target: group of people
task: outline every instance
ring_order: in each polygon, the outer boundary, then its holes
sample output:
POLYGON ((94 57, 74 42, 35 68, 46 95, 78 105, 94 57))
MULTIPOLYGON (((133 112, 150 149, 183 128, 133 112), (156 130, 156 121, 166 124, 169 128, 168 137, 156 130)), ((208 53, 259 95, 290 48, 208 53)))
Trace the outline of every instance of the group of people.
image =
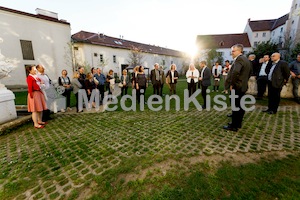
MULTIPOLYGON (((257 57, 253 54, 252 54, 247 58, 251 61, 253 68, 253 76, 255 76, 257 81, 257 89, 258 91, 256 99, 259 100, 263 99, 263 96, 265 92, 268 85, 268 80, 269 82, 267 71, 269 69, 272 67, 272 61, 270 57, 270 55, 264 55, 262 59, 261 57, 257 63, 255 59, 257 57)), ((299 105, 300 103, 300 98, 298 92, 300 76, 300 52, 297 56, 296 60, 289 63, 289 74, 291 78, 293 86, 293 95, 295 100, 299 105)))
MULTIPOLYGON (((234 90, 238 98, 235 98, 235 106, 239 110, 233 110, 229 117, 232 117, 232 121, 222 128, 227 130, 236 131, 242 127, 242 122, 245 111, 240 104, 241 99, 245 94, 248 88, 248 81, 251 76, 256 76, 257 80, 258 90, 257 99, 261 99, 268 86, 268 110, 262 111, 271 114, 276 114, 279 106, 280 98, 280 93, 284 84, 286 84, 290 76, 294 87, 293 91, 296 101, 300 104, 300 99, 298 95, 298 89, 300 77, 300 54, 298 54, 297 59, 288 66, 288 63, 280 59, 280 53, 275 52, 270 56, 266 55, 262 58, 260 66, 256 68, 251 59, 247 59, 243 54, 243 45, 237 44, 230 49, 233 59, 232 65, 227 59, 225 62, 225 67, 221 67, 217 61, 211 70, 205 61, 200 62, 200 71, 196 69, 193 63, 189 65, 186 75, 188 86, 189 96, 193 95, 197 88, 201 88, 201 92, 204 102, 201 108, 205 109, 207 104, 206 99, 207 89, 211 84, 211 80, 213 77, 213 91, 218 91, 221 77, 224 77, 224 93, 234 90)), ((63 94, 66 98, 66 104, 67 110, 71 110, 70 105, 71 90, 75 94, 77 112, 82 112, 78 107, 78 93, 79 89, 85 89, 89 100, 94 89, 98 89, 100 93, 100 104, 103 103, 105 88, 111 95, 115 85, 115 80, 112 69, 105 77, 100 68, 92 68, 90 73, 84 74, 84 68, 80 67, 74 74, 72 80, 68 76, 67 70, 62 70, 62 74, 58 79, 58 84, 66 89, 63 94)), ((44 128, 50 118, 50 112, 47 105, 47 96, 45 91, 51 83, 50 79, 44 72, 45 68, 41 65, 27 67, 28 75, 27 79, 28 87, 28 111, 32 113, 32 118, 35 128, 44 128)), ((152 83, 153 89, 153 94, 162 96, 163 87, 165 83, 167 84, 171 95, 176 93, 176 86, 179 76, 176 65, 172 64, 166 74, 159 64, 155 63, 149 77, 152 83)), ((138 103, 140 103, 141 95, 145 95, 148 83, 143 66, 136 66, 133 70, 130 78, 126 69, 123 70, 120 79, 121 96, 126 95, 130 84, 135 89, 138 103)))

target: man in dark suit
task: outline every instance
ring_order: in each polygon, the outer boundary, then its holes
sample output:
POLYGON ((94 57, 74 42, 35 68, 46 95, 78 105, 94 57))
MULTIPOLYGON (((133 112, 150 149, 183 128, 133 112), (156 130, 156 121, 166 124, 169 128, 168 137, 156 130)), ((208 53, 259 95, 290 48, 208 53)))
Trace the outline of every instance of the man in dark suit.
POLYGON ((266 70, 268 77, 268 109, 262 112, 266 112, 270 114, 276 114, 277 111, 279 106, 280 100, 280 94, 283 86, 288 80, 290 75, 290 71, 288 65, 288 63, 282 60, 280 60, 280 54, 278 53, 273 53, 271 57, 272 62, 272 66, 266 69, 266 70))
POLYGON ((199 79, 199 81, 201 85, 201 92, 204 102, 204 104, 202 106, 203 109, 206 109, 207 102, 206 101, 206 97, 207 91, 206 93, 207 88, 211 85, 211 75, 212 77, 211 71, 206 65, 206 61, 201 61, 200 63, 201 71, 199 79))
POLYGON ((242 122, 245 112, 245 111, 241 106, 241 99, 245 94, 247 90, 248 86, 248 81, 251 75, 252 70, 251 69, 251 65, 249 61, 246 57, 242 55, 243 51, 243 45, 241 44, 237 44, 233 46, 232 46, 231 50, 234 61, 233 66, 232 64, 230 79, 231 79, 230 84, 230 89, 232 94, 234 90, 235 95, 238 97, 234 99, 234 105, 236 109, 232 109, 232 123, 228 123, 230 125, 222 127, 226 130, 234 131, 238 131, 238 129, 242 127, 242 122))
POLYGON ((256 76, 257 78, 257 91, 258 89, 257 98, 255 99, 259 100, 263 98, 263 94, 265 93, 268 82, 267 73, 266 74, 266 69, 271 67, 272 65, 272 61, 271 63, 269 55, 264 55, 263 60, 263 61, 259 66, 256 76))
POLYGON ((252 71, 251 76, 256 76, 256 75, 258 72, 259 64, 256 59, 256 55, 254 54, 250 54, 248 57, 249 62, 250 60, 252 71))
POLYGON ((151 70, 150 77, 153 87, 153 94, 161 95, 160 94, 160 90, 162 82, 161 70, 160 72, 159 68, 159 64, 157 63, 154 64, 154 69, 151 70))

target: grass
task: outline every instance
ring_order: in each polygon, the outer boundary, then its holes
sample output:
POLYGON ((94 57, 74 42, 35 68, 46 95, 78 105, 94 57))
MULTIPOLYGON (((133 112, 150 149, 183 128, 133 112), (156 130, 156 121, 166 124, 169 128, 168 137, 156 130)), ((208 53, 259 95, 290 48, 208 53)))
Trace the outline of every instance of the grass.
MULTIPOLYGON (((246 113, 243 128, 237 133, 223 131, 221 127, 228 122, 226 115, 230 109, 220 112, 212 110, 199 112, 194 107, 187 111, 176 111, 172 109, 168 112, 154 112, 147 109, 143 112, 126 112, 122 111, 97 113, 66 114, 56 114, 45 129, 38 130, 32 128, 32 124, 25 124, 6 135, 0 136, 0 199, 135 199, 300 199, 300 152, 300 139, 299 108, 295 106, 281 110, 274 116, 267 115, 258 109, 246 113)), ((184 81, 178 84, 178 95, 183 96, 182 90, 187 87, 184 81)), ((147 89, 146 98, 152 93, 152 87, 147 89)), ((169 93, 165 87, 164 94, 169 93)), ((202 101, 200 96, 197 100, 202 101)))

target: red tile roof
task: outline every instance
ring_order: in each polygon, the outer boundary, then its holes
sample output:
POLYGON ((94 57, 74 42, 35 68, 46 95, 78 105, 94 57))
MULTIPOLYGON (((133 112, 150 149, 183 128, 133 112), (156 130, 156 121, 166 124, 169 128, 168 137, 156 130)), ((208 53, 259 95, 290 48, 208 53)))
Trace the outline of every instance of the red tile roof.
POLYGON ((118 38, 111 37, 106 35, 89 32, 83 31, 78 32, 72 35, 72 39, 76 42, 88 43, 90 44, 109 47, 115 48, 128 49, 137 48, 144 52, 155 54, 165 55, 179 57, 183 57, 186 55, 182 52, 178 51, 161 47, 157 46, 144 44, 118 38))
POLYGON ((282 25, 284 25, 288 19, 289 15, 290 14, 287 14, 277 19, 265 20, 249 21, 249 26, 251 27, 252 31, 271 31, 282 25))
POLYGON ((66 20, 58 20, 58 19, 43 15, 39 14, 37 15, 29 13, 27 13, 25 12, 12 9, 0 6, 0 10, 13 13, 22 15, 36 18, 45 20, 55 22, 64 24, 69 25, 70 25, 70 23, 65 21, 66 20))
POLYGON ((230 34, 210 35, 199 35, 197 36, 197 40, 196 42, 199 48, 204 49, 212 49, 227 48, 231 48, 233 45, 238 44, 243 44, 245 48, 246 47, 251 47, 251 45, 249 41, 247 33, 243 33, 241 34, 230 34))

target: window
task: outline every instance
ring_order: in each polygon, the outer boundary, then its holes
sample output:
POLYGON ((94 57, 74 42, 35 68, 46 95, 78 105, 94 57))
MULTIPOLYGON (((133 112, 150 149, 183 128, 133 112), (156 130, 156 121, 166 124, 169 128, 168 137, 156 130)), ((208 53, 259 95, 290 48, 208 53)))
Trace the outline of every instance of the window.
POLYGON ((171 61, 171 66, 173 63, 173 61, 171 61))
POLYGON ((258 46, 258 42, 254 42, 254 47, 256 48, 258 46))
POLYGON ((295 4, 295 11, 297 8, 297 4, 295 4))
POLYGON ((34 56, 33 52, 32 43, 31 41, 24 40, 20 40, 21 47, 23 56, 24 61, 25 60, 34 60, 34 56))
POLYGON ((99 55, 96 53, 94 53, 94 57, 97 57, 99 55))
POLYGON ((78 50, 78 47, 74 47, 74 50, 78 50))
POLYGON ((282 33, 283 32, 283 28, 282 26, 280 32, 282 33))
POLYGON ((100 62, 103 63, 103 54, 100 54, 100 62))
POLYGON ((162 64, 164 67, 165 63, 165 60, 162 60, 162 64))
POLYGON ((221 41, 219 44, 219 46, 222 46, 220 47, 224 46, 225 42, 224 44, 224 41, 221 41))
POLYGON ((273 37, 275 35, 275 31, 273 31, 272 33, 273 37))
POLYGON ((116 63, 116 55, 113 55, 113 63, 116 63))
POLYGON ((266 37, 266 33, 264 32, 262 36, 265 37, 266 37))
POLYGON ((258 37, 258 33, 256 33, 255 36, 256 39, 258 37))
POLYGON ((293 19, 292 24, 294 24, 294 20, 293 19))
POLYGON ((222 52, 218 52, 216 53, 220 56, 223 56, 225 54, 222 52))

